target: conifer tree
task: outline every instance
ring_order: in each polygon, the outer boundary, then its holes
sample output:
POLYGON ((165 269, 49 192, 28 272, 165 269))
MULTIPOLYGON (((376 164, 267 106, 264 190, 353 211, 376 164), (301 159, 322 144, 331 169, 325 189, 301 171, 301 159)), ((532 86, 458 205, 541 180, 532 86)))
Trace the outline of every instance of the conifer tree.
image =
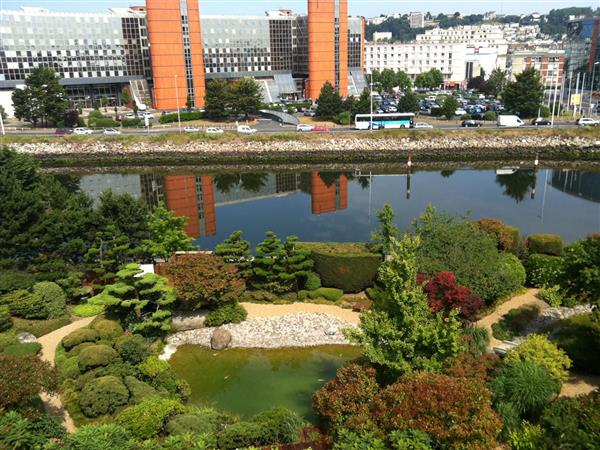
POLYGON ((193 245, 193 239, 188 236, 183 229, 187 221, 187 217, 177 217, 170 211, 166 209, 162 202, 149 214, 148 227, 150 230, 150 238, 143 241, 143 250, 150 255, 160 257, 165 259, 171 257, 175 251, 188 251, 197 249, 198 247, 193 245))
POLYGON ((242 231, 237 230, 233 232, 229 237, 215 247, 215 254, 223 258, 225 262, 235 265, 242 276, 248 275, 248 270, 250 267, 250 243, 242 238, 242 231))
POLYGON ((259 290, 264 290, 276 293, 286 292, 288 290, 285 285, 287 280, 282 275, 286 272, 285 265, 285 260, 286 252, 280 240, 273 231, 266 232, 266 238, 257 246, 255 251, 256 255, 252 263, 250 274, 250 283, 253 288, 259 290))
POLYGON ((131 260, 132 252, 128 237, 119 231, 115 225, 109 224, 102 230, 96 232, 94 240, 91 246, 88 250, 85 256, 85 261, 89 269, 94 272, 96 277, 102 281, 107 282, 111 282, 115 277, 120 266, 131 260))
POLYGON ((294 236, 288 236, 284 244, 285 256, 285 272, 282 276, 283 280, 287 282, 291 289, 291 290, 298 291, 302 282, 306 279, 312 268, 314 263, 310 258, 311 251, 296 245, 298 241, 298 237, 294 236))
POLYGON ((372 232, 371 240, 377 244, 378 250, 387 255, 392 249, 392 238, 399 239, 399 230, 394 224, 395 212, 390 204, 385 204, 383 208, 377 212, 377 216, 380 223, 380 229, 372 232))

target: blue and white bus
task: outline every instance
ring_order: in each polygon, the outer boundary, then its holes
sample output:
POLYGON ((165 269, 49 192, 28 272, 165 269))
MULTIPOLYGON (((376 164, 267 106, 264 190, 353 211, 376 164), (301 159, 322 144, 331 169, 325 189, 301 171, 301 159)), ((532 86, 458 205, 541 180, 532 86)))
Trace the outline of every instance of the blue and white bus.
POLYGON ((379 129, 383 128, 387 129, 402 128, 410 128, 414 125, 415 113, 383 113, 381 114, 357 114, 355 117, 355 128, 358 130, 367 130, 371 128, 371 122, 373 125, 373 129, 379 129))

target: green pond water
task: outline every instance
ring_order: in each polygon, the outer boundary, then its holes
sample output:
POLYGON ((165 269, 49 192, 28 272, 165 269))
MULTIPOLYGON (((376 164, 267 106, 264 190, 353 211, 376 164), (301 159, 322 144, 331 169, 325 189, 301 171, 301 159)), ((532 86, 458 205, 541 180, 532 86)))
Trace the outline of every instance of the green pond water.
POLYGON ((246 417, 274 406, 283 406, 295 411, 307 420, 314 420, 311 408, 311 395, 326 382, 334 377, 336 370, 346 362, 359 356, 360 352, 359 348, 348 346, 323 346, 310 348, 260 349, 227 349, 219 353, 197 345, 187 345, 179 348, 170 361, 175 372, 190 384, 192 391, 190 403, 198 405, 210 405, 246 417))

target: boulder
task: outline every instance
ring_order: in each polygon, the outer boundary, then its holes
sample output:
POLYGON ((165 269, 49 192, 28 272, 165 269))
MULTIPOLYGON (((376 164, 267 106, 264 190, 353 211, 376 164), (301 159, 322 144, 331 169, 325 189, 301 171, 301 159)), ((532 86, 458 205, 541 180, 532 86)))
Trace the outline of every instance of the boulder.
POLYGON ((192 313, 179 313, 174 315, 172 319, 172 330, 176 332, 183 331, 193 330, 203 328, 206 316, 206 313, 199 313, 196 312, 192 313))
POLYGON ((232 337, 229 331, 222 327, 217 327, 213 332, 211 338, 211 348, 214 350, 222 350, 228 347, 231 342, 232 337))
POLYGON ((19 342, 23 344, 37 342, 37 340, 36 336, 30 333, 26 332, 21 332, 16 335, 16 336, 19 342))

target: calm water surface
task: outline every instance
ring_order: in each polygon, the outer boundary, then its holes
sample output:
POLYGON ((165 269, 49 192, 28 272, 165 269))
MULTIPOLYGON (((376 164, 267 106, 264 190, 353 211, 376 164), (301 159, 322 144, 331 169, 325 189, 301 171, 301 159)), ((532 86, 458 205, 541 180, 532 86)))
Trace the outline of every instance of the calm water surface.
POLYGON ((308 420, 313 420, 311 405, 311 395, 326 382, 334 377, 336 370, 346 362, 359 356, 360 352, 359 348, 348 346, 325 346, 309 348, 264 350, 260 349, 228 349, 221 352, 216 352, 199 346, 187 345, 179 348, 170 361, 176 373, 190 384, 192 391, 190 403, 198 405, 210 405, 247 417, 274 406, 283 406, 295 411, 308 420))
POLYGON ((368 241, 373 228, 377 226, 376 211, 386 203, 391 203, 396 212, 396 223, 402 229, 409 229, 412 222, 430 202, 439 209, 455 214, 471 213, 472 218, 493 217, 520 228, 523 234, 540 232, 561 234, 568 242, 600 230, 600 172, 543 169, 427 171, 412 173, 379 173, 367 171, 325 172, 321 171, 229 174, 213 175, 205 173, 163 174, 158 173, 86 175, 80 178, 79 187, 96 199, 102 191, 109 188, 119 192, 128 192, 153 204, 162 201, 176 214, 189 217, 187 231, 204 248, 212 248, 235 230, 242 229, 246 238, 255 244, 261 241, 265 231, 272 230, 282 237, 293 234, 306 241, 368 241))

